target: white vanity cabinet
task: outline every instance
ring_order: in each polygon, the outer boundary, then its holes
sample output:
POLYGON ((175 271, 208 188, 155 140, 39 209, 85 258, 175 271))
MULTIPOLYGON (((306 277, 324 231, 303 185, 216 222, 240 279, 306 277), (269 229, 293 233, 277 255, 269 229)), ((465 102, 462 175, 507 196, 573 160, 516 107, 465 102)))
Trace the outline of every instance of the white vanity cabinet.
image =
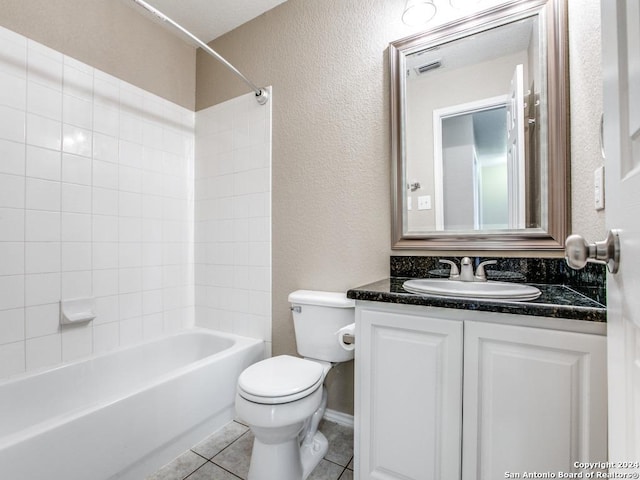
MULTIPOLYGON (((419 480, 491 480, 508 477, 506 473, 543 472, 575 472, 574 462, 606 461, 606 336, 544 327, 564 320, 484 312, 367 302, 358 302, 356 309, 356 453, 355 473, 358 480, 414 479, 419 480)), ((569 328, 579 328, 582 322, 568 321, 569 328)))

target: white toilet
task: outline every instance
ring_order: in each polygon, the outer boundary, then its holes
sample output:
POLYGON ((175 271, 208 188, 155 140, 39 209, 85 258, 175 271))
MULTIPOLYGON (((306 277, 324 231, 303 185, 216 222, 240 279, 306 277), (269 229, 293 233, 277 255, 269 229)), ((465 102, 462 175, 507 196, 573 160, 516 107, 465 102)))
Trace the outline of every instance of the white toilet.
POLYGON ((288 297, 293 315, 298 353, 306 358, 283 355, 270 358, 254 364, 243 371, 239 377, 235 404, 238 417, 249 425, 255 437, 252 454, 248 480, 305 480, 328 450, 328 441, 317 428, 326 408, 327 395, 323 384, 326 374, 335 363, 347 361, 353 359, 353 352, 342 348, 338 340, 338 330, 354 322, 354 302, 341 293, 300 290, 292 293, 288 297))

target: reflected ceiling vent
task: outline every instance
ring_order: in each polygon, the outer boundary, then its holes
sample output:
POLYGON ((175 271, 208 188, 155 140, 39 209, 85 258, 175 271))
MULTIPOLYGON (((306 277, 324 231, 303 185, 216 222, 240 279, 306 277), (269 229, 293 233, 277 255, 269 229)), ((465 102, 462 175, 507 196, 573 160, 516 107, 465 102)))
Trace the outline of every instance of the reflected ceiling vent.
POLYGON ((417 75, 421 75, 429 71, 439 68, 442 64, 440 60, 436 60, 434 61, 433 61, 417 67, 415 67, 415 71, 417 75))

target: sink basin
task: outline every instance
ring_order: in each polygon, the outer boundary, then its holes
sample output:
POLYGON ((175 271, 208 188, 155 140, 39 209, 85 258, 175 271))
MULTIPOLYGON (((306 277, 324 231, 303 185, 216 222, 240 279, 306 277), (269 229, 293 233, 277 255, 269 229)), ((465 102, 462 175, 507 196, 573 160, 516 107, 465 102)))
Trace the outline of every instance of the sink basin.
POLYGON ((447 297, 494 300, 526 301, 538 298, 541 294, 540 290, 535 287, 527 285, 507 282, 492 281, 482 282, 467 282, 445 279, 415 279, 404 282, 403 287, 408 292, 426 295, 447 297))

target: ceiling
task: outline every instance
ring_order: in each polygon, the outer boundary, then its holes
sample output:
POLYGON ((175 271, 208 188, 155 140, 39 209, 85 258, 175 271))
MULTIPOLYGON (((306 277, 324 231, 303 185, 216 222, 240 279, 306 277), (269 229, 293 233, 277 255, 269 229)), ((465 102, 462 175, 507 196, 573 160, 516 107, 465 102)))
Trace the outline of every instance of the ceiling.
MULTIPOLYGON (((230 31, 282 3, 287 0, 178 0, 144 0, 149 4, 188 30, 202 41, 208 42, 230 31)), ((168 27, 173 32, 180 35, 175 29, 168 27)), ((123 0, 133 5, 133 0, 123 0)), ((140 11, 145 11, 138 7, 140 11)))

